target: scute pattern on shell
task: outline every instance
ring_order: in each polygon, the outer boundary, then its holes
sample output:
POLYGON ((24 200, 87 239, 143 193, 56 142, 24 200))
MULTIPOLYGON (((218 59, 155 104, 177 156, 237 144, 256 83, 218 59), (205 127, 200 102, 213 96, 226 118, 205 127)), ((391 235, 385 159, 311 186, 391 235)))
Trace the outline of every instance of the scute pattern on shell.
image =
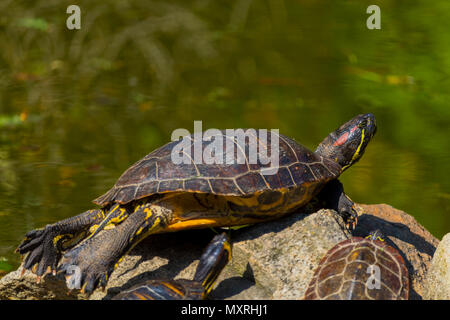
MULTIPOLYGON (((191 160, 191 164, 176 164, 172 162, 171 157, 172 151, 179 141, 173 141, 152 152, 126 170, 118 180, 114 187, 93 202, 102 206, 115 202, 123 204, 159 193, 176 192, 184 191, 189 192, 197 192, 236 196, 250 195, 259 191, 270 190, 300 186, 306 183, 325 183, 339 176, 341 168, 338 164, 311 151, 286 136, 279 135, 279 165, 277 173, 273 175, 263 175, 259 170, 270 166, 259 161, 255 164, 249 164, 248 154, 250 141, 246 138, 244 147, 233 139, 234 159, 237 159, 238 153, 244 154, 246 163, 222 164, 196 164, 191 160)), ((258 153, 262 151, 269 157, 271 156, 271 140, 269 134, 265 145, 257 136, 258 148, 258 153)), ((194 135, 190 135, 190 141, 191 155, 193 155, 194 141, 194 135)), ((229 137, 223 136, 223 148, 222 157, 226 152, 226 141, 229 137)), ((212 142, 202 142, 203 151, 212 142)))
POLYGON ((322 259, 306 291, 305 296, 305 300, 314 300, 318 299, 323 300, 355 300, 359 299, 368 300, 385 300, 408 299, 409 293, 409 283, 408 272, 403 259, 397 251, 384 242, 371 240, 358 237, 355 237, 339 243, 329 251, 322 259), (369 289, 366 284, 371 274, 367 269, 372 265, 377 265, 380 269, 380 289, 375 288, 369 289))

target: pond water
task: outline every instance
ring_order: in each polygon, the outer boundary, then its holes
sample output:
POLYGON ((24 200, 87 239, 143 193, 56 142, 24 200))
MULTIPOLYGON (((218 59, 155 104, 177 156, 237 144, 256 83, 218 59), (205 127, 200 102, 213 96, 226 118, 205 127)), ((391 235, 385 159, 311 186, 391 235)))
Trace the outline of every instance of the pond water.
POLYGON ((69 31, 66 27, 66 7, 54 0, 28 3, 3 1, 0 8, 0 29, 0 256, 16 267, 21 258, 13 252, 27 231, 75 215, 92 207, 91 200, 108 190, 125 169, 151 151, 169 141, 173 130, 184 127, 192 132, 194 120, 201 120, 204 128, 275 128, 312 149, 330 132, 356 114, 371 112, 377 117, 378 131, 360 162, 344 173, 341 179, 353 200, 360 203, 387 203, 412 215, 435 236, 440 238, 450 230, 449 136, 450 114, 450 34, 447 29, 450 18, 450 1, 384 1, 381 10, 381 30, 368 30, 366 25, 368 1, 346 1, 330 5, 328 1, 256 1, 246 0, 224 1, 111 1, 103 5, 81 0, 82 29, 69 31))

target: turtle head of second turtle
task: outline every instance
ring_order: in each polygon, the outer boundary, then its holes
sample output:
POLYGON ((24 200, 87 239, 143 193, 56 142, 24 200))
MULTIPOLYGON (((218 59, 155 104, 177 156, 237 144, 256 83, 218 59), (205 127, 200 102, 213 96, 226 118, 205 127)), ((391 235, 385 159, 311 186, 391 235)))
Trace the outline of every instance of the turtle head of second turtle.
POLYGON ((376 131, 376 123, 374 115, 370 113, 357 115, 353 118, 328 135, 320 144, 316 150, 316 153, 320 154, 320 155, 336 162, 341 166, 343 171, 359 160, 363 154, 367 145, 375 133, 376 131))

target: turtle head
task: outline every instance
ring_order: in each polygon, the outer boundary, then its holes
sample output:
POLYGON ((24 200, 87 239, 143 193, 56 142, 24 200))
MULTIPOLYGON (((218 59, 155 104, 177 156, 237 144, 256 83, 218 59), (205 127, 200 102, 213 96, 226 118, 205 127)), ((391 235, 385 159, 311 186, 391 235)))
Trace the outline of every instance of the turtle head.
POLYGON ((375 133, 376 131, 376 123, 374 115, 370 113, 362 114, 355 117, 341 126, 336 130, 328 135, 320 144, 315 151, 322 156, 330 159, 341 165, 343 171, 359 160, 363 154, 367 145, 375 133))

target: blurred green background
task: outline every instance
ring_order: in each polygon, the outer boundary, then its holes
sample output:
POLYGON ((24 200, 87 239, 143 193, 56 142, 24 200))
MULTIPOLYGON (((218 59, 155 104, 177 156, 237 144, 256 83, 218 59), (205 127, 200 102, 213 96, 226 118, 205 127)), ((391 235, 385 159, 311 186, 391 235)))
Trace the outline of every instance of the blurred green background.
POLYGON ((450 1, 369 1, 267 0, 127 1, 76 1, 81 8, 81 30, 68 30, 66 9, 72 2, 50 0, 24 1, 4 1, 0 1, 0 255, 3 267, 19 265, 19 255, 12 253, 27 231, 79 213, 92 207, 91 200, 108 190, 127 167, 154 149, 169 141, 173 129, 184 128, 193 131, 193 120, 203 120, 203 128, 276 128, 312 149, 330 132, 358 113, 373 112, 377 118, 378 132, 361 161, 341 177, 348 194, 358 203, 387 203, 411 214, 439 239, 450 230, 449 204, 450 46, 450 1), (371 3, 381 6, 381 30, 368 30, 366 9, 371 3))

